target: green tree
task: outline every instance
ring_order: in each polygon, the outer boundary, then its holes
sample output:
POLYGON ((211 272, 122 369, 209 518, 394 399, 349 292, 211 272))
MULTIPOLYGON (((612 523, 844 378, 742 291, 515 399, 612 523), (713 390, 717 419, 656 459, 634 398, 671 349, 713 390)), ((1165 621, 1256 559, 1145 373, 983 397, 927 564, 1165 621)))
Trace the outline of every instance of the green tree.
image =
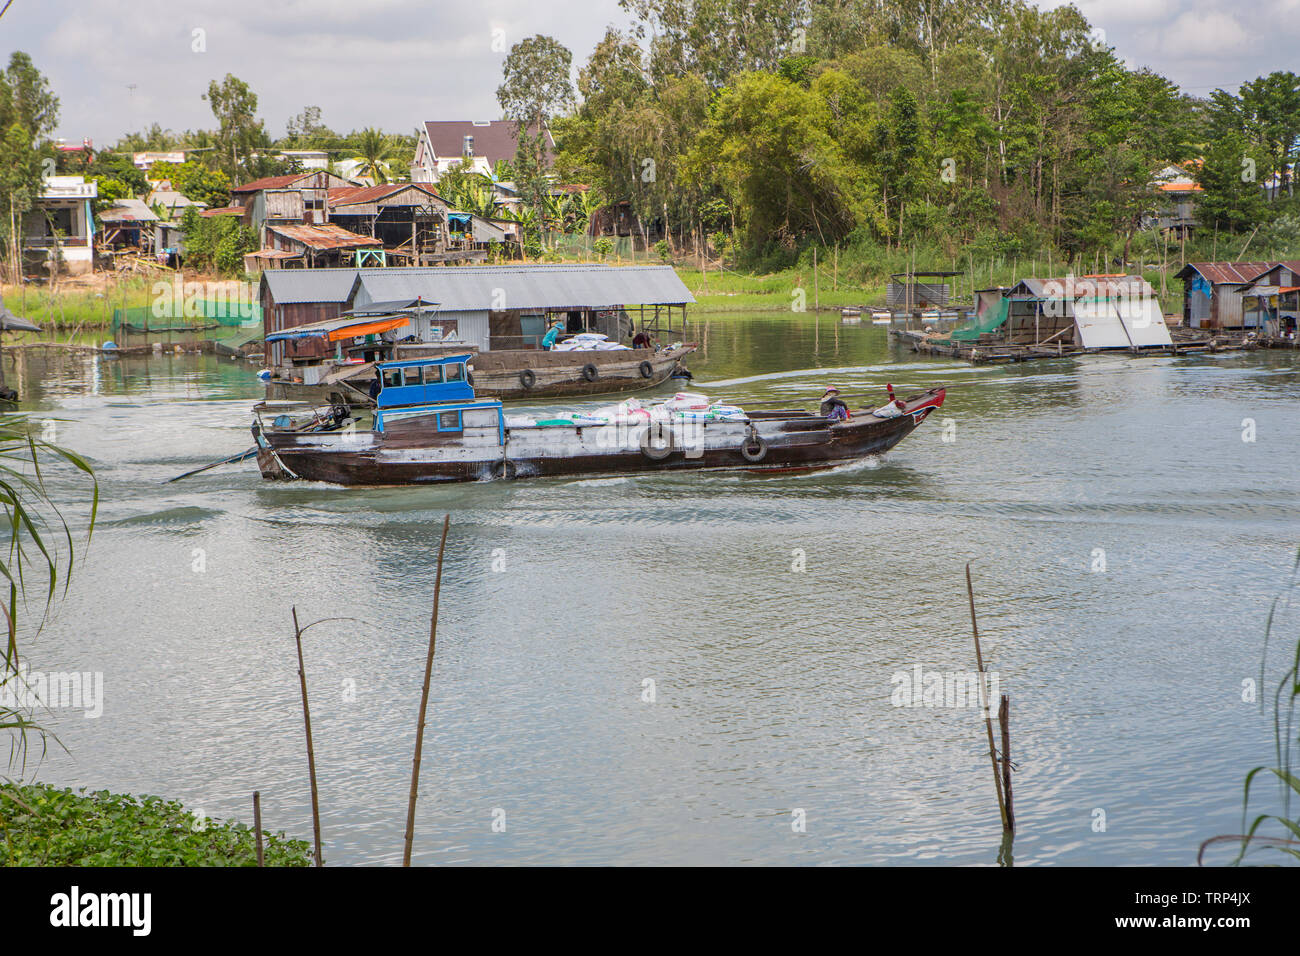
POLYGON ((552 37, 537 35, 522 40, 512 47, 503 64, 503 83, 498 87, 497 97, 506 119, 514 121, 520 130, 542 131, 552 115, 572 104, 573 88, 569 78, 572 56, 570 51, 552 37))
POLYGON ((228 73, 221 82, 211 81, 204 99, 208 101, 219 126, 215 136, 217 166, 235 182, 248 171, 249 159, 256 150, 270 145, 261 121, 256 119, 258 98, 245 82, 228 73))
POLYGON ((28 54, 19 51, 13 53, 5 70, 0 73, 0 130, 4 130, 0 150, 0 236, 5 240, 5 258, 12 281, 17 281, 21 266, 22 220, 39 194, 44 159, 53 159, 51 152, 40 143, 53 131, 57 123, 59 100, 51 93, 47 79, 39 72, 28 54))
POLYGON ((551 180, 546 139, 551 117, 572 103, 573 90, 569 75, 572 58, 570 51, 552 37, 537 35, 522 40, 511 48, 503 66, 503 81, 496 93, 506 119, 515 122, 517 146, 513 167, 521 197, 537 213, 540 226, 542 207, 550 190, 551 180))
POLYGON ((393 139, 376 128, 369 127, 362 130, 356 139, 356 154, 353 158, 360 163, 356 171, 357 177, 368 177, 376 184, 388 183, 391 173, 389 162, 397 156, 393 139))
POLYGON ((231 181, 224 171, 210 169, 195 159, 187 159, 184 164, 154 163, 150 171, 155 180, 168 180, 174 189, 192 201, 204 203, 209 209, 229 205, 231 181))
POLYGON ((1242 84, 1236 96, 1219 89, 1211 93, 1210 124, 1213 138, 1221 140, 1230 134, 1240 134, 1252 148, 1262 154, 1261 181, 1266 177, 1276 175, 1282 191, 1292 192, 1292 167, 1300 148, 1300 75, 1287 71, 1277 71, 1242 84))
POLYGON ((1227 132, 1209 146, 1196 179, 1204 191, 1197 204, 1197 218, 1203 230, 1242 231, 1252 228, 1263 220, 1267 211, 1264 196, 1255 172, 1268 161, 1250 146, 1243 134, 1227 132))

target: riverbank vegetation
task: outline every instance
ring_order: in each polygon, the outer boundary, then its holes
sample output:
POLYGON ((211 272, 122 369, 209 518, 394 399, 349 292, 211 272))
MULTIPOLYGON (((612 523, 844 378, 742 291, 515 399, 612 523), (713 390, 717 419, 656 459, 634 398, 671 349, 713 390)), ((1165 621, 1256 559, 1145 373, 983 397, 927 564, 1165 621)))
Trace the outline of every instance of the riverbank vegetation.
POLYGON ((638 22, 630 34, 611 29, 579 71, 580 105, 553 116, 560 179, 585 183, 630 206, 647 238, 656 227, 676 249, 701 240, 744 269, 771 273, 799 263, 813 244, 825 252, 843 243, 864 250, 906 250, 918 268, 1031 257, 1084 271, 1110 271, 1116 263, 1179 259, 1183 251, 1142 226, 1160 203, 1153 182, 1166 166, 1183 163, 1197 183, 1197 235, 1230 259, 1253 233, 1263 254, 1269 228, 1293 239, 1296 210, 1290 172, 1300 138, 1300 77, 1279 71, 1201 100, 1147 69, 1129 70, 1074 6, 1042 10, 1028 3, 962 0, 935 8, 902 3, 766 1, 758 14, 742 0, 620 0, 638 22))
MULTIPOLYGON (((258 866, 255 833, 244 824, 198 817, 176 802, 153 796, 138 797, 101 791, 88 793, 36 784, 23 786, 0 786, 0 858, 8 866, 258 866)), ((265 866, 307 866, 311 863, 309 843, 264 832, 265 866)))

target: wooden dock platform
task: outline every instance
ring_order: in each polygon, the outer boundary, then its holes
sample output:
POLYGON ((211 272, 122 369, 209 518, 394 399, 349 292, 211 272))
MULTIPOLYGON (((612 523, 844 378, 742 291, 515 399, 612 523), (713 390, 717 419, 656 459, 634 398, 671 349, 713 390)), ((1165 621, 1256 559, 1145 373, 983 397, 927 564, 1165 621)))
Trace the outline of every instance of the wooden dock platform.
POLYGON ((1059 358, 1106 351, 1127 351, 1133 354, 1177 355, 1265 349, 1297 349, 1300 345, 1296 340, 1265 337, 1250 337, 1247 333, 1204 330, 1174 326, 1169 329, 1174 343, 1170 346, 1104 350, 1084 348, 1070 343, 1006 343, 997 336, 987 333, 974 340, 967 341, 953 340, 947 334, 930 330, 890 328, 889 334, 892 339, 905 345, 918 354, 950 357, 976 364, 995 364, 1059 358))

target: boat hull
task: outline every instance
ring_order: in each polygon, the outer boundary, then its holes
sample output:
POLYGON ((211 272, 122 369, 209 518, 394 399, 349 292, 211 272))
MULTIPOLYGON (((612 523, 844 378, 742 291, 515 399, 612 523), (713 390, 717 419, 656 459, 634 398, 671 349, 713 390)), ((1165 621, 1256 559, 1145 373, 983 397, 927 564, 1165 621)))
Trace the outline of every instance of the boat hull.
POLYGON ((555 477, 595 477, 695 471, 739 470, 762 473, 830 468, 888 452, 944 402, 944 389, 935 389, 907 401, 898 417, 879 418, 864 410, 849 421, 832 424, 819 417, 754 418, 752 423, 714 422, 666 426, 561 426, 505 429, 503 442, 494 443, 486 436, 469 444, 431 443, 428 435, 394 428, 383 436, 357 435, 348 446, 316 436, 271 431, 259 438, 258 462, 264 478, 313 480, 342 485, 400 485, 555 477))

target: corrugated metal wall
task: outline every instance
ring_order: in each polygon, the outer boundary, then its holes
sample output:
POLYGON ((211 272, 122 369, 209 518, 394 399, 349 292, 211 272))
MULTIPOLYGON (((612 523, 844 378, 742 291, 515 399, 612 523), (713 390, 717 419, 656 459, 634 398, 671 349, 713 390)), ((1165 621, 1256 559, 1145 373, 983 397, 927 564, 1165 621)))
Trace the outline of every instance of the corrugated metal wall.
POLYGON ((490 348, 489 315, 488 309, 475 311, 441 311, 436 314, 436 319, 453 320, 457 321, 458 336, 467 345, 477 346, 483 352, 490 348))

